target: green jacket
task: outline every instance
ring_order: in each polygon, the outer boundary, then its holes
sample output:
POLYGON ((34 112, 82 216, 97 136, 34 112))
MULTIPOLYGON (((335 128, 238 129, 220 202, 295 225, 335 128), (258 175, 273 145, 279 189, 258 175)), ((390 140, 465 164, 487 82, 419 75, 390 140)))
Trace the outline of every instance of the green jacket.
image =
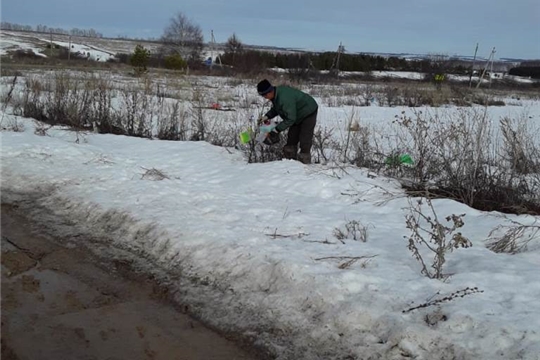
POLYGON ((274 99, 272 101, 272 108, 267 113, 266 115, 270 120, 278 115, 284 120, 277 125, 276 130, 280 132, 295 124, 298 124, 318 109, 318 105, 314 99, 309 95, 297 89, 287 86, 276 86, 275 95, 274 99))

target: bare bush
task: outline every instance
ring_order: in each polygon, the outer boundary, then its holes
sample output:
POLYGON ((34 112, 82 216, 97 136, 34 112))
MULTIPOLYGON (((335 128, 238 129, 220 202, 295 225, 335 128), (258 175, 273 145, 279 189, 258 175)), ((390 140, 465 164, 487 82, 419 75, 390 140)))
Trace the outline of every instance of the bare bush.
MULTIPOLYGON (((25 78, 22 98, 19 100, 20 104, 16 108, 21 110, 20 115, 38 120, 46 120, 45 109, 45 105, 43 100, 42 95, 46 90, 40 81, 32 78, 25 78)), ((17 110, 16 114, 19 115, 17 110)))
POLYGON ((45 101, 47 105, 45 108, 45 116, 48 123, 52 125, 61 124, 81 129, 88 128, 90 124, 87 120, 88 109, 90 106, 91 97, 87 89, 83 88, 80 82, 72 78, 67 72, 61 72, 56 74, 52 86, 52 90, 45 94, 45 101))
POLYGON ((315 163, 328 163, 330 159, 330 151, 334 146, 333 133, 333 129, 317 127, 314 133, 313 143, 313 147, 315 154, 315 163))
POLYGON ((528 174, 540 172, 540 150, 532 140, 530 131, 527 127, 527 121, 516 121, 504 116, 500 121, 500 126, 504 142, 504 155, 511 167, 517 174, 528 174))
POLYGON ((170 137, 182 139, 187 131, 183 117, 177 125, 179 113, 178 109, 170 106, 153 95, 146 94, 153 91, 152 83, 141 79, 142 88, 134 84, 128 84, 119 89, 113 89, 110 81, 102 77, 92 75, 76 79, 65 73, 60 73, 42 81, 28 77, 23 85, 23 93, 14 109, 20 109, 20 114, 52 125, 65 125, 78 130, 93 130, 100 133, 108 133, 150 138, 154 136, 154 119, 159 120, 161 125, 167 123, 171 132, 177 127, 179 134, 170 137), (115 109, 112 102, 115 97, 120 99, 120 106, 115 109))
POLYGON ((343 229, 337 228, 334 229, 334 237, 339 240, 351 239, 356 241, 367 242, 368 238, 368 226, 363 225, 360 221, 355 220, 351 220, 346 223, 343 229))
POLYGON ((6 94, 1 97, 3 104, 4 102, 3 111, 4 111, 11 101, 12 97, 13 97, 13 93, 17 84, 18 79, 18 75, 16 74, 15 74, 9 85, 8 89, 6 94))
POLYGON ((214 118, 212 122, 212 126, 207 137, 207 141, 213 145, 222 147, 231 148, 239 146, 239 135, 241 131, 241 128, 239 124, 236 120, 227 117, 223 117, 223 119, 218 118, 214 118))
POLYGON ((420 111, 414 113, 414 117, 407 117, 403 111, 400 116, 396 115, 394 122, 399 125, 400 129, 407 133, 400 136, 406 142, 400 147, 409 148, 415 157, 415 181, 423 185, 431 175, 430 166, 433 162, 433 144, 431 138, 433 134, 431 127, 433 122, 420 111), (410 145, 402 146, 409 142, 410 140, 410 145))
POLYGON ((492 97, 488 95, 484 94, 476 94, 476 95, 472 97, 472 102, 479 105, 488 106, 506 106, 505 102, 499 99, 495 99, 492 97))
POLYGON ((380 158, 381 150, 379 150, 378 145, 377 136, 369 126, 359 124, 357 130, 353 134, 351 141, 351 150, 349 158, 349 162, 359 167, 363 167, 379 171, 382 165, 382 162, 380 158))
POLYGON ((377 148, 378 148, 377 137, 373 132, 371 128, 362 124, 354 107, 348 116, 345 132, 341 134, 341 139, 337 142, 333 144, 334 154, 334 158, 344 163, 351 164, 361 167, 366 167, 372 169, 376 169, 381 163, 377 148))
POLYGON ((7 130, 5 131, 22 132, 26 129, 25 128, 24 124, 16 118, 10 117, 7 119, 2 118, 2 123, 0 124, 0 128, 2 131, 7 130))
POLYGON ((194 89, 191 102, 191 115, 192 119, 191 126, 191 135, 190 140, 195 141, 204 141, 207 135, 209 125, 204 116, 203 109, 206 108, 205 103, 205 99, 203 93, 198 89, 194 89))
POLYGON ((46 125, 45 123, 37 121, 34 121, 34 134, 38 135, 39 136, 47 136, 48 134, 48 130, 51 129, 52 125, 46 125))
POLYGON ((151 114, 154 109, 152 98, 133 89, 129 88, 125 88, 120 91, 121 97, 123 103, 121 108, 117 110, 116 116, 118 120, 117 122, 125 132, 127 135, 146 138, 152 138, 152 119, 151 114))
POLYGON ((504 253, 515 254, 527 251, 530 243, 534 241, 540 242, 540 223, 535 219, 532 224, 527 225, 516 221, 510 220, 510 225, 501 225, 497 227, 490 232, 487 247, 492 251, 499 253, 504 253), (499 234, 502 230, 503 234, 499 234))
POLYGON ((450 226, 446 226, 441 223, 429 197, 429 193, 425 199, 418 199, 414 205, 409 199, 409 209, 410 213, 406 216, 406 227, 411 231, 411 235, 405 237, 408 241, 408 248, 412 253, 415 258, 422 266, 421 273, 429 278, 442 279, 446 276, 443 271, 447 253, 457 248, 467 248, 472 246, 471 242, 459 232, 455 231, 464 225, 463 218, 465 214, 447 216, 445 220, 451 223, 450 226), (424 260, 425 256, 420 249, 426 249, 433 257, 430 265, 424 260), (424 213, 422 205, 427 204, 429 214, 424 213))
MULTIPOLYGON (((436 179, 439 187, 451 191, 457 199, 468 205, 474 205, 480 189, 488 187, 489 173, 493 168, 488 167, 494 163, 494 153, 492 149, 493 130, 485 109, 481 111, 472 109, 468 111, 460 111, 458 117, 441 121, 434 120, 436 125, 431 136, 433 147, 426 150, 436 155, 436 160, 425 164, 432 174, 441 174, 440 179, 436 179)), ((431 133, 425 136, 430 137, 431 133)))
POLYGON ((369 106, 371 105, 373 100, 374 100, 374 96, 375 90, 373 86, 368 84, 369 85, 365 85, 363 89, 364 90, 362 94, 361 95, 363 106, 369 106))
POLYGON ((3 101, 4 105, 2 108, 2 116, 0 120, 0 129, 13 128, 11 129, 15 128, 10 123, 10 126, 6 127, 3 126, 4 119, 7 107, 10 103, 12 99, 13 93, 15 89, 17 82, 18 77, 16 74, 13 78, 6 94, 2 96, 2 103, 3 101))
POLYGON ((496 210, 515 213, 540 213, 539 197, 536 193, 540 185, 540 175, 536 169, 538 149, 532 131, 517 131, 501 130, 510 141, 506 141, 506 155, 500 155, 505 145, 497 142, 496 129, 487 114, 487 109, 471 108, 459 110, 451 116, 418 112, 412 117, 403 115, 396 118, 395 122, 398 126, 395 147, 400 152, 408 152, 414 160, 413 177, 407 181, 405 187, 412 192, 422 192, 428 187, 433 194, 454 199, 481 210, 496 210), (528 174, 519 174, 517 164, 522 172, 526 166, 528 174), (533 161, 524 161, 525 158, 533 161))
POLYGON ((392 86, 386 86, 383 93, 384 95, 384 100, 383 104, 385 104, 390 107, 397 106, 402 104, 402 100, 400 99, 398 87, 392 86))
POLYGON ((119 128, 119 124, 116 124, 116 119, 113 112, 112 101, 113 93, 111 84, 109 81, 99 77, 91 77, 85 86, 91 91, 92 97, 91 104, 88 116, 89 116, 89 121, 92 125, 93 130, 100 133, 115 133, 114 128, 119 128))
POLYGON ((283 159, 283 148, 286 143, 284 136, 281 136, 279 143, 271 145, 270 146, 258 143, 255 138, 257 134, 254 133, 254 135, 252 139, 249 143, 242 147, 242 149, 247 159, 248 163, 261 163, 279 160, 283 159))
POLYGON ((176 140, 183 141, 187 140, 187 113, 178 100, 173 103, 166 105, 165 111, 165 115, 158 118, 157 123, 157 138, 161 140, 176 140))
POLYGON ((349 149, 351 141, 351 135, 354 130, 353 125, 353 123, 357 123, 356 119, 355 118, 355 110, 353 107, 352 110, 349 116, 347 129, 346 133, 345 142, 343 148, 343 162, 346 163, 347 161, 347 153, 349 149))

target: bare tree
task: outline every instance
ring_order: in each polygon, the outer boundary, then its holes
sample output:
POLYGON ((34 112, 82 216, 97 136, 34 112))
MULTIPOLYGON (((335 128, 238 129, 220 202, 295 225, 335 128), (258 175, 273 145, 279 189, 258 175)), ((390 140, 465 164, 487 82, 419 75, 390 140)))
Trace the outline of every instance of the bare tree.
POLYGON ((167 47, 168 52, 174 52, 179 54, 183 57, 192 60, 199 60, 202 52, 204 39, 201 28, 180 11, 175 16, 170 19, 170 23, 164 30, 161 40, 167 47))

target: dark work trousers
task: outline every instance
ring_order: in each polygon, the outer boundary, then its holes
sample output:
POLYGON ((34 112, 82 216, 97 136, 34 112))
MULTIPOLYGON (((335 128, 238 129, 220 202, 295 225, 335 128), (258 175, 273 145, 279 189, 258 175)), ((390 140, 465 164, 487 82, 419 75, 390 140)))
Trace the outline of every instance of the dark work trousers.
POLYGON ((300 146, 300 153, 306 154, 310 154, 313 142, 313 138, 317 115, 317 110, 307 117, 298 124, 292 125, 288 130, 287 142, 285 146, 287 151, 288 152, 292 152, 294 148, 294 154, 291 153, 289 158, 296 158, 296 154, 298 150, 298 143, 300 146))

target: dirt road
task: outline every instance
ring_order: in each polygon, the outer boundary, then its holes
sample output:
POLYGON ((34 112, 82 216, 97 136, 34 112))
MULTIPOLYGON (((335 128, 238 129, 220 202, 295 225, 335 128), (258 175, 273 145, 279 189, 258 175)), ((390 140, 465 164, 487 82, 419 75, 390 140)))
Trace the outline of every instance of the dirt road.
POLYGON ((250 360, 256 357, 191 318, 165 299, 159 287, 149 279, 126 273, 121 264, 95 258, 89 251, 77 245, 65 246, 31 232, 31 226, 13 212, 10 206, 3 205, 1 211, 2 253, 1 261, 2 267, 2 360, 9 360, 54 360, 92 360, 149 359, 156 360, 227 359, 250 360))

